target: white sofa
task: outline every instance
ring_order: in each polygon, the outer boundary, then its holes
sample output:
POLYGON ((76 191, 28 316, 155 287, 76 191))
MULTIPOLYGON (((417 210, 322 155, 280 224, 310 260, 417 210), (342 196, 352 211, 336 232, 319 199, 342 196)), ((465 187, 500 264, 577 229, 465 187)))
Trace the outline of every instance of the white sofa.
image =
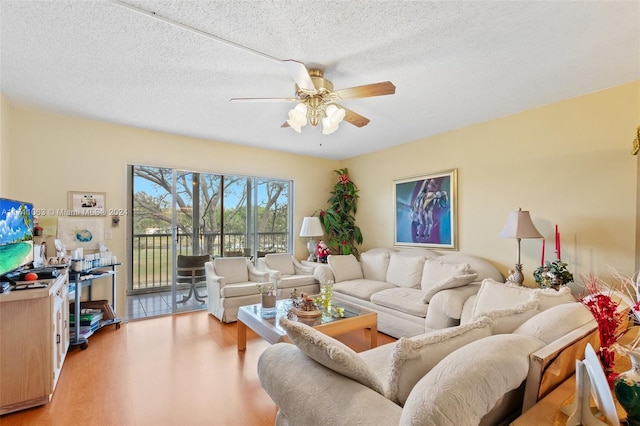
POLYGON ((261 384, 279 408, 276 425, 321 425, 325 424, 465 426, 507 424, 552 389, 549 383, 559 384, 572 374, 576 358, 583 354, 587 342, 597 347, 597 329, 591 313, 567 291, 532 290, 484 280, 466 324, 406 338, 358 354, 339 342, 305 325, 284 320, 282 324, 294 344, 280 343, 267 348, 258 360, 258 372, 261 384))
POLYGON ((426 249, 405 249, 375 248, 362 253, 359 261, 352 255, 329 255, 327 265, 316 266, 315 276, 319 280, 334 279, 333 304, 345 302, 361 306, 378 313, 378 330, 395 338, 417 335, 432 330, 441 329, 459 324, 464 303, 471 296, 477 293, 483 279, 488 278, 498 281, 505 280, 501 272, 486 260, 479 257, 457 252, 442 254, 426 249))

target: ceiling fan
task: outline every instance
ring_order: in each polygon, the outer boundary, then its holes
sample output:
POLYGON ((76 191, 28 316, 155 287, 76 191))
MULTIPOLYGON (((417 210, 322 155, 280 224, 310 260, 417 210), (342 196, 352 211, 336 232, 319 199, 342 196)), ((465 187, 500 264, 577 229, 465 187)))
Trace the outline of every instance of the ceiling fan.
POLYGON ((318 69, 307 69, 303 63, 292 60, 281 60, 296 83, 296 97, 280 98, 232 98, 231 102, 297 102, 296 106, 289 111, 289 119, 280 127, 290 127, 296 131, 301 133, 301 128, 309 122, 313 127, 322 122, 323 126, 322 134, 329 134, 335 132, 342 119, 358 127, 363 127, 369 123, 370 119, 337 104, 336 101, 350 99, 395 94, 395 86, 389 81, 348 88, 334 91, 332 82, 324 77, 323 71, 318 69))
POLYGON ((315 126, 322 121, 323 127, 322 134, 334 133, 340 123, 344 120, 358 127, 363 127, 369 123, 370 119, 334 103, 341 100, 395 94, 395 86, 389 81, 348 88, 334 91, 332 82, 324 78, 323 71, 319 69, 308 70, 303 63, 293 60, 282 60, 234 42, 161 16, 156 13, 142 9, 119 0, 107 0, 110 2, 147 16, 249 52, 283 64, 296 83, 296 97, 284 98, 231 98, 231 102, 297 102, 296 106, 289 112, 289 119, 280 127, 290 127, 299 132, 308 122, 315 126))

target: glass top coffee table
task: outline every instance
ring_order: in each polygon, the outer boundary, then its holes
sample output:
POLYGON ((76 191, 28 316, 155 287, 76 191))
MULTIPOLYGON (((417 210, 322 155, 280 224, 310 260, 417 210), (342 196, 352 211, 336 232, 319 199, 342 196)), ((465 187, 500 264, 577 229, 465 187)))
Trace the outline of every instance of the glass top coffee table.
MULTIPOLYGON (((240 307, 238 312, 237 331, 237 350, 246 350, 246 339, 247 327, 252 330, 261 337, 272 344, 289 341, 285 331, 279 324, 280 317, 287 317, 287 313, 293 304, 290 299, 277 300, 276 309, 266 310, 258 304, 240 307)), ((370 329, 370 344, 372 348, 377 346, 377 313, 352 305, 342 303, 336 306, 344 307, 344 317, 324 315, 316 318, 302 318, 297 320, 316 329, 329 336, 335 336, 362 329, 370 329)))

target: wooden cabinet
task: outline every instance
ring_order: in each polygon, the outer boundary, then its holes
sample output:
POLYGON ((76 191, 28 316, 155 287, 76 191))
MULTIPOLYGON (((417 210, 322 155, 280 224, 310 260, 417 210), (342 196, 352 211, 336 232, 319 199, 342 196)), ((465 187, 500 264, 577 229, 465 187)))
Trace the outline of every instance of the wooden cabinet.
POLYGON ((57 278, 49 280, 47 288, 23 290, 0 294, 0 415, 11 412, 47 403, 53 394, 69 345, 68 273, 64 271, 57 278))

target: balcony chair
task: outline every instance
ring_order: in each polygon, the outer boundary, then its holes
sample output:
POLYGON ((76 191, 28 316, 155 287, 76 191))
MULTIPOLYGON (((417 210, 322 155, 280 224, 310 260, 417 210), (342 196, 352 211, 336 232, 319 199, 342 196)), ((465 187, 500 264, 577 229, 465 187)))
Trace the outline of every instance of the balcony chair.
POLYGON ((211 259, 209 255, 188 256, 186 255, 178 255, 177 260, 177 265, 176 282, 178 285, 183 284, 189 284, 190 286, 188 295, 184 296, 182 300, 181 300, 176 303, 183 303, 188 301, 193 296, 198 302, 205 303, 204 299, 208 295, 202 295, 198 293, 197 288, 198 284, 202 284, 204 286, 206 284, 205 263, 211 259))
POLYGON ((293 289, 296 289, 298 295, 302 292, 310 294, 315 294, 319 292, 319 284, 317 280, 314 276, 315 267, 302 265, 291 253, 275 253, 273 254, 267 254, 262 258, 258 258, 258 268, 263 271, 269 273, 269 280, 276 285, 278 299, 289 298, 293 289))
POLYGON ((249 259, 242 257, 219 257, 205 263, 207 290, 209 299, 208 312, 226 324, 237 321, 238 307, 242 306, 260 303, 261 298, 256 284, 269 281, 269 274, 256 269, 249 259))

